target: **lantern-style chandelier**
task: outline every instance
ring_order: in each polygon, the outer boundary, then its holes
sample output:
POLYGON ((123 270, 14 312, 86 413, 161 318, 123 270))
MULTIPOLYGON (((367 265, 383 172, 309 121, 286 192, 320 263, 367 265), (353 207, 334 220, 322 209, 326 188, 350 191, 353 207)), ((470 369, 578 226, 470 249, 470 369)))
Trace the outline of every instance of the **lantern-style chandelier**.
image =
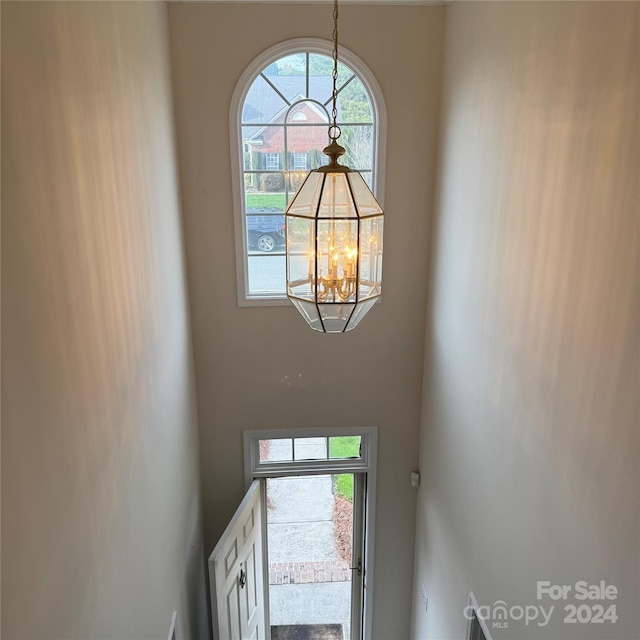
POLYGON ((336 142, 341 133, 337 121, 338 39, 338 1, 334 0, 332 124, 329 128, 330 144, 322 151, 331 159, 328 164, 310 172, 286 210, 287 296, 314 330, 329 333, 342 333, 355 328, 381 295, 382 267, 383 211, 359 172, 337 162, 346 150, 336 142))

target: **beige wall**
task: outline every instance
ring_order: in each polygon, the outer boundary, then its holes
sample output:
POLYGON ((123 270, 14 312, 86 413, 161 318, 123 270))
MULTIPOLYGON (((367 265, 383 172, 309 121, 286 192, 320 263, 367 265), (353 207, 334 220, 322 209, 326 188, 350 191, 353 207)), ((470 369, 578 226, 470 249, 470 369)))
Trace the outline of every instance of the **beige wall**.
POLYGON ((165 639, 173 609, 179 610, 179 638, 202 637, 206 620, 203 583, 196 415, 171 114, 166 7, 159 3, 2 3, 2 370, 2 638, 165 639))
POLYGON ((615 584, 619 591, 617 625, 563 624, 562 601, 545 629, 510 622, 507 631, 493 630, 494 639, 639 638, 638 617, 638 209, 638 25, 640 4, 634 3, 473 3, 455 3, 447 7, 440 178, 432 269, 432 297, 427 330, 421 457, 424 482, 419 492, 413 638, 462 639, 465 627, 462 612, 471 589, 483 606, 502 599, 510 605, 552 604, 536 600, 536 580, 572 585, 578 580, 615 584), (423 612, 417 595, 423 583, 429 596, 429 613, 423 612))
POLYGON ((312 332, 293 307, 241 308, 237 305, 228 119, 231 95, 241 74, 254 57, 278 41, 301 36, 331 37, 331 8, 327 5, 287 5, 172 3, 169 10, 180 167, 198 387, 206 549, 209 553, 243 494, 242 430, 259 428, 352 425, 377 425, 380 431, 374 638, 408 638, 415 524, 415 491, 409 485, 409 472, 417 466, 426 292, 427 238, 434 171, 443 7, 360 7, 345 4, 340 13, 340 40, 368 64, 382 87, 388 111, 384 299, 352 334, 328 336, 312 332))

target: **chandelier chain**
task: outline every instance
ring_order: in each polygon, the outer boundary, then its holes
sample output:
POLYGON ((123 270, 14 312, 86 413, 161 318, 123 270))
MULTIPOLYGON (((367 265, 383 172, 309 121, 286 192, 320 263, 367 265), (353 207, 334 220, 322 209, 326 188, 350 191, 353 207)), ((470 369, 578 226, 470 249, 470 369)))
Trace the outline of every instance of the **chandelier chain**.
POLYGON ((333 19, 334 23, 333 34, 333 59, 334 65, 332 75, 333 80, 332 109, 333 126, 331 127, 330 138, 334 140, 338 138, 340 134, 340 130, 337 125, 337 102, 338 92, 337 88, 338 76, 338 18, 339 14, 338 9, 338 0, 334 0, 333 19))

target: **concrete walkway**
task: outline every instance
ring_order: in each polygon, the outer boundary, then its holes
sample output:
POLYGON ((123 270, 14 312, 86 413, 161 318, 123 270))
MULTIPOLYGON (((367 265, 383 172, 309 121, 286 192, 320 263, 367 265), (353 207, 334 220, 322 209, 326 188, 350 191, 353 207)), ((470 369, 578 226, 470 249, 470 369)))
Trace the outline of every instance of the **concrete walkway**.
MULTIPOLYGON (((333 532, 333 481, 330 475, 269 479, 267 484, 268 506, 268 553, 271 577, 269 590, 271 625, 339 623, 343 625, 345 640, 349 639, 351 590, 350 571, 337 552, 333 532)), ((326 459, 326 440, 321 437, 296 442, 296 459, 326 459)), ((281 442, 273 442, 269 449, 268 460, 291 459, 291 446, 281 442)))
POLYGON ((308 476, 272 479, 268 480, 269 511, 268 515, 269 563, 326 561, 340 559, 333 539, 333 489, 331 476, 308 476))

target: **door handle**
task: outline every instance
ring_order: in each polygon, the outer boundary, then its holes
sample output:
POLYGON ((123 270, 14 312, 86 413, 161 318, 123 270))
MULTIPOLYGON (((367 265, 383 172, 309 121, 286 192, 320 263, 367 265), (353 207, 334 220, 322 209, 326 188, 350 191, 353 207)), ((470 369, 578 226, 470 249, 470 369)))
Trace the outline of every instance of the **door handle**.
POLYGON ((246 573, 243 569, 241 564, 241 566, 239 578, 239 583, 241 590, 246 584, 247 578, 246 573))
POLYGON ((358 558, 357 566, 354 567, 350 567, 351 570, 355 570, 357 571, 359 576, 363 575, 362 574, 362 558, 358 558))

